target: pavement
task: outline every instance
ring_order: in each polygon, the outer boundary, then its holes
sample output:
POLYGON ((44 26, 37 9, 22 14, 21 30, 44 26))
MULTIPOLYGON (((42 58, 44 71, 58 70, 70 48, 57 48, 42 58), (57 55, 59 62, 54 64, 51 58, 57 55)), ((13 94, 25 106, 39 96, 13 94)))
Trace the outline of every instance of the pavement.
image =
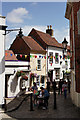
MULTIPOLYGON (((54 109, 54 97, 52 92, 50 95, 49 102, 49 104, 48 109, 44 110, 40 108, 40 109, 36 106, 32 109, 34 109, 34 111, 30 111, 30 97, 26 97, 22 103, 17 109, 10 112, 2 113, 4 117, 3 117, 4 119, 3 120, 8 117, 9 118, 16 120, 20 118, 22 119, 23 118, 74 118, 74 120, 78 118, 79 120, 80 118, 80 108, 78 108, 74 105, 73 105, 69 94, 68 94, 66 99, 65 100, 63 95, 58 95, 57 93, 56 98, 57 109, 54 109)), ((1 116, 1 112, 0 114, 1 116)))

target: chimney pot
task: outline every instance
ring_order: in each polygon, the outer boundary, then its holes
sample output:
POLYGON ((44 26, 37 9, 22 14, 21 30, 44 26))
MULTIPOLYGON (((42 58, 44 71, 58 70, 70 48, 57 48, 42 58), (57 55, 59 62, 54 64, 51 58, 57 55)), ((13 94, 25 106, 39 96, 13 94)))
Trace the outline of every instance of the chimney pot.
POLYGON ((52 29, 52 25, 50 25, 50 29, 52 29))
POLYGON ((53 36, 53 30, 51 25, 46 27, 48 27, 48 28, 46 31, 46 33, 47 33, 51 36, 53 36), (49 28, 50 27, 50 30, 49 28))
POLYGON ((47 25, 48 30, 49 29, 49 25, 47 25))

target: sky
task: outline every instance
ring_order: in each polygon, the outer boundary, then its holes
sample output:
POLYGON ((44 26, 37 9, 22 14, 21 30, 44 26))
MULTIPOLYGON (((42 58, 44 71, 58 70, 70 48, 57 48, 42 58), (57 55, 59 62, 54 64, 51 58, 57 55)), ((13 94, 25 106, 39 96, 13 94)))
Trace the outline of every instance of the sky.
MULTIPOLYGON (((26 37, 32 29, 32 28, 36 28, 34 29, 44 32, 46 32, 47 26, 48 25, 52 25, 52 29, 54 30, 53 36, 57 39, 57 41, 61 43, 64 39, 65 36, 67 40, 69 43, 69 22, 65 17, 66 6, 66 2, 3 2, 2 5, 2 15, 5 16, 6 16, 6 25, 8 26, 7 29, 17 29, 21 27, 23 31, 23 33, 26 37)), ((18 31, 16 32, 12 32, 6 35, 6 49, 8 49, 12 43, 18 33, 18 31)))

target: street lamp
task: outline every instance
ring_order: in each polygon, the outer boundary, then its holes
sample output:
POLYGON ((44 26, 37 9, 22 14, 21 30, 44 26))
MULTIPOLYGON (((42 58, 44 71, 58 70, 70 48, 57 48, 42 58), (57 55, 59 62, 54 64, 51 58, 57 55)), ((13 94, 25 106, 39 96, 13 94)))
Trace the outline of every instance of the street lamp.
MULTIPOLYGON (((67 47, 68 41, 67 43, 66 39, 65 37, 63 43, 62 41, 63 51, 63 60, 64 58, 65 53, 64 55, 65 52, 67 55, 67 47)), ((64 79, 64 69, 63 71, 63 81, 64 79)), ((66 67, 66 69, 67 69, 67 68, 66 67)))
POLYGON ((64 55, 68 54, 67 53, 67 47, 68 41, 67 43, 66 39, 65 37, 63 43, 62 41, 63 51, 63 57, 64 59, 64 55), (64 54, 65 51, 66 54, 64 54))
POLYGON ((63 43, 62 41, 63 49, 66 50, 67 48, 68 41, 67 43, 66 39, 65 37, 63 43))

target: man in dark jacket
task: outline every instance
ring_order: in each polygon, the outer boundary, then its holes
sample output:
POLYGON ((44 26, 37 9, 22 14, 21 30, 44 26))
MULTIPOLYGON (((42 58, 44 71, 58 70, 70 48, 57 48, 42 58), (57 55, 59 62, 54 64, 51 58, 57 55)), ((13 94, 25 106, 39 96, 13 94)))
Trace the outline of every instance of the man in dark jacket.
POLYGON ((61 93, 62 95, 62 80, 60 78, 59 85, 59 90, 58 94, 60 94, 61 93))

